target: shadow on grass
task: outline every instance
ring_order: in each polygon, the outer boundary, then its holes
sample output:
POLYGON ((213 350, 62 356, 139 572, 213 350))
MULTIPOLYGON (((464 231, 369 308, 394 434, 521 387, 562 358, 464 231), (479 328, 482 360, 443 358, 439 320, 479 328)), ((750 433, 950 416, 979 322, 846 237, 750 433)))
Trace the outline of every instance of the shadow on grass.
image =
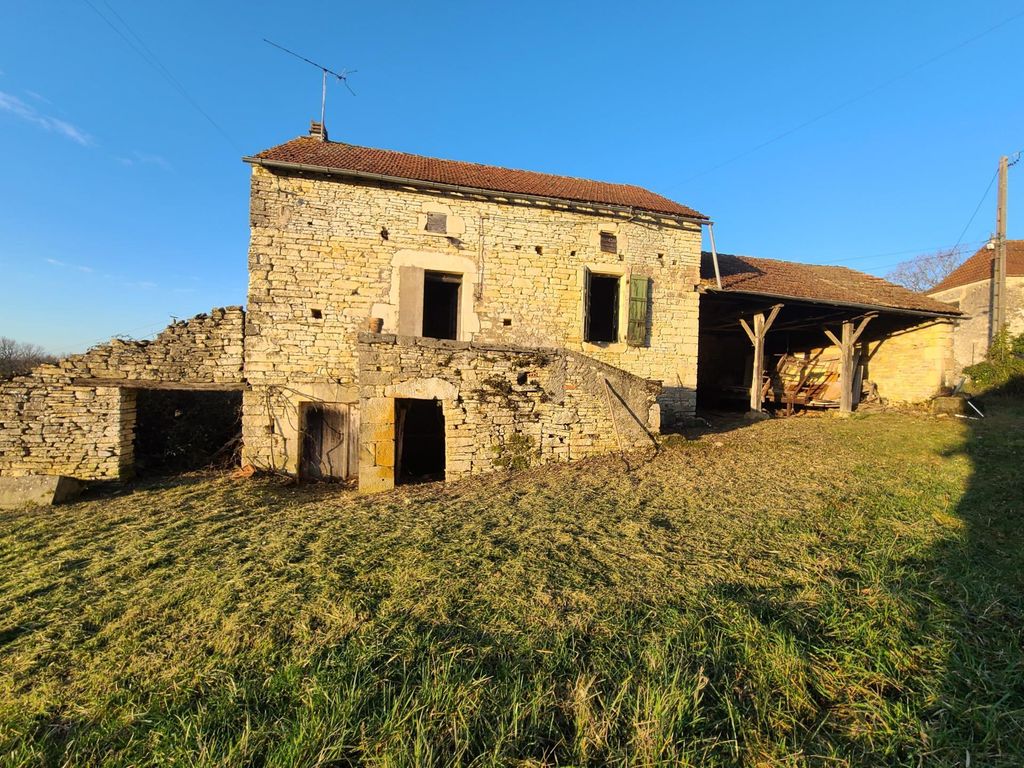
POLYGON ((946 675, 931 715, 931 731, 936 749, 950 748, 946 755, 964 765, 1024 765, 1024 398, 1024 378, 1019 377, 1004 386, 984 394, 980 399, 986 418, 969 420, 970 436, 961 449, 972 465, 972 475, 955 513, 965 526, 963 539, 948 542, 936 552, 940 570, 929 585, 944 608, 949 648, 946 675), (961 753, 951 755, 953 743, 961 753))

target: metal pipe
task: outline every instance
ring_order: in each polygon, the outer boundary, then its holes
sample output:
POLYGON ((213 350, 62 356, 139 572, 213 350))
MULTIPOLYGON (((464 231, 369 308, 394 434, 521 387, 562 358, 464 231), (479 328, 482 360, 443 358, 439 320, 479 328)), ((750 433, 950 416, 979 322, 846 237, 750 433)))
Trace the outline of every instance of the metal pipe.
POLYGON ((715 274, 717 287, 720 291, 722 288, 722 283, 713 230, 713 222, 708 221, 708 231, 715 274))
MULTIPOLYGON (((243 162, 263 167, 349 177, 407 186, 476 195, 552 203, 565 206, 570 209, 587 208, 595 210, 604 210, 633 215, 638 209, 631 207, 596 202, 572 201, 561 198, 539 195, 525 194, 414 179, 367 172, 301 163, 271 160, 255 157, 242 157, 243 162)), ((694 217, 677 214, 639 209, 644 214, 657 218, 701 225, 712 224, 711 220, 704 217, 694 217)))
POLYGON ((485 274, 484 255, 485 250, 484 239, 484 222, 486 217, 481 213, 478 218, 478 255, 479 267, 478 280, 475 292, 477 299, 481 299, 483 294, 483 287, 485 274))

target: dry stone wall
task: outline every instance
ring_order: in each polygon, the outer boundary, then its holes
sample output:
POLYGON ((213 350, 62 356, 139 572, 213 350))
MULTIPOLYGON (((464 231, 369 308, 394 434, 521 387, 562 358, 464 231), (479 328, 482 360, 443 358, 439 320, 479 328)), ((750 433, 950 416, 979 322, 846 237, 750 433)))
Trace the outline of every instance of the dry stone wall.
POLYGON ((303 401, 354 402, 358 399, 357 336, 373 317, 382 318, 384 333, 400 333, 401 271, 407 267, 459 274, 461 282, 458 340, 482 343, 570 349, 664 385, 659 399, 667 422, 694 414, 697 361, 698 293, 701 231, 697 224, 605 213, 586 213, 553 206, 501 203, 465 195, 432 193, 403 187, 341 181, 332 177, 278 173, 256 166, 252 173, 250 275, 246 339, 246 374, 252 389, 244 395, 243 421, 246 460, 258 466, 297 471, 299 437, 298 408, 303 401), (594 345, 583 340, 585 269, 621 277, 620 341, 594 345), (649 278, 649 322, 643 346, 626 345, 626 293, 630 275, 649 278), (425 231, 426 213, 445 214, 447 234, 425 231), (616 253, 601 251, 601 231, 616 235, 616 253))
POLYGON ((360 435, 359 487, 363 493, 391 489, 395 476, 395 402, 397 398, 438 399, 442 403, 445 426, 445 477, 449 480, 517 464, 539 464, 555 461, 569 461, 622 449, 651 448, 660 426, 659 383, 641 378, 570 350, 547 348, 526 348, 362 333, 358 346, 360 377, 359 387, 360 435))
POLYGON ((30 373, 0 384, 0 476, 21 476, 35 474, 67 475, 81 479, 110 479, 125 476, 132 469, 136 387, 152 382, 217 385, 238 385, 242 383, 244 313, 241 307, 228 307, 172 324, 152 341, 125 341, 116 339, 50 365, 40 366, 30 373), (75 385, 82 379, 124 380, 125 386, 75 385))

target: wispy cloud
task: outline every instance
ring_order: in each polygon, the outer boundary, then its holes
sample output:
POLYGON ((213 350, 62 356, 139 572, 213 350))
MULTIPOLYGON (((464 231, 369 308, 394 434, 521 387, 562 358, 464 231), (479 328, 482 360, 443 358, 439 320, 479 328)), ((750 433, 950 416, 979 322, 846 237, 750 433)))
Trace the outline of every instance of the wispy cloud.
POLYGON ((45 262, 53 266, 66 270, 75 271, 88 274, 93 274, 107 282, 116 284, 123 288, 134 290, 152 290, 159 287, 158 283, 148 280, 136 280, 126 276, 109 273, 97 273, 93 267, 71 263, 53 258, 44 258, 45 262))
POLYGON ((91 146, 94 142, 90 135, 67 121, 45 114, 16 96, 0 90, 0 110, 71 140, 83 146, 91 146))
POLYGON ((34 91, 26 89, 25 93, 33 99, 37 101, 48 105, 52 105, 52 102, 48 99, 40 94, 34 91))
POLYGON ((155 166, 163 170, 168 171, 173 170, 171 163, 165 158, 159 155, 145 152, 138 150, 133 150, 129 156, 118 157, 118 160, 124 165, 129 167, 139 165, 146 165, 155 166))
POLYGON ((69 269, 73 269, 85 273, 92 273, 96 271, 93 268, 88 266, 72 264, 51 258, 46 258, 45 261, 50 264, 56 266, 69 269))

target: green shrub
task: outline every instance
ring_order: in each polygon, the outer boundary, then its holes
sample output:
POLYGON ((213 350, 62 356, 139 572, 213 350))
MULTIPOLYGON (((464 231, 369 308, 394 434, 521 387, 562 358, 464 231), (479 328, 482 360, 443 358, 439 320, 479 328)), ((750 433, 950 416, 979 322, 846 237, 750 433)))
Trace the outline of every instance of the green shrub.
POLYGON ((508 470, 521 470, 529 468, 532 462, 532 457, 538 454, 538 450, 533 439, 526 435, 518 432, 512 435, 495 448, 496 457, 494 461, 495 466, 508 470))
POLYGON ((980 391, 1001 389, 1009 393, 1024 394, 1024 333, 1013 337, 1005 329, 996 335, 983 362, 968 367, 963 370, 980 391))

